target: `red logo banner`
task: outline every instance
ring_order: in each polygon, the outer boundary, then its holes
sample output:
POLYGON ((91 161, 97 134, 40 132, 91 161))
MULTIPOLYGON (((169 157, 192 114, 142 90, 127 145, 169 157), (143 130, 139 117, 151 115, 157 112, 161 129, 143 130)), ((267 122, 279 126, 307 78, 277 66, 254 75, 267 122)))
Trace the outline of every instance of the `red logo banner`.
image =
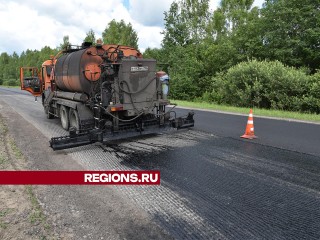
POLYGON ((0 171, 0 185, 68 185, 160 185, 160 171, 0 171))

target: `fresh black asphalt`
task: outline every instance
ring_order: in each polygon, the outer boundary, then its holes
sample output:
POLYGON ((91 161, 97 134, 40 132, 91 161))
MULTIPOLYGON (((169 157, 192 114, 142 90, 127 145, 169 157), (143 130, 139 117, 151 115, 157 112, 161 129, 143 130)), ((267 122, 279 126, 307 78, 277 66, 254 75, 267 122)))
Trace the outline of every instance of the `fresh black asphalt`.
MULTIPOLYGON (((294 151, 320 156, 320 123, 314 124, 284 120, 279 120, 263 118, 254 116, 254 123, 255 135, 259 138, 254 140, 248 140, 254 143, 257 143, 278 148, 288 149, 294 151)), ((195 113, 195 118, 196 122, 195 129, 197 129, 208 132, 213 133, 222 137, 228 137, 237 139, 244 134, 248 117, 244 116, 225 114, 221 113, 193 110, 195 113)), ((184 109, 176 109, 177 115, 184 115, 189 111, 184 109)))

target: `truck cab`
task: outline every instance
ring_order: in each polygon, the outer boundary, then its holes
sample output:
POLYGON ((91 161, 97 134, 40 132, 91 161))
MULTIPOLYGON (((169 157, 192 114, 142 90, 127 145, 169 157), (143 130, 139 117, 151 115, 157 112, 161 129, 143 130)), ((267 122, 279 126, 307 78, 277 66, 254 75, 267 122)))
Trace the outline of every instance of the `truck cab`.
POLYGON ((21 90, 25 90, 31 93, 34 97, 42 96, 42 93, 44 93, 46 89, 50 88, 51 87, 51 83, 54 59, 49 59, 51 60, 46 60, 42 65, 40 70, 40 72, 38 68, 34 67, 21 67, 20 70, 20 74, 21 90))
POLYGON ((35 67, 21 67, 20 70, 20 74, 21 90, 25 90, 29 92, 34 96, 37 97, 42 95, 42 80, 39 73, 37 68, 35 67))

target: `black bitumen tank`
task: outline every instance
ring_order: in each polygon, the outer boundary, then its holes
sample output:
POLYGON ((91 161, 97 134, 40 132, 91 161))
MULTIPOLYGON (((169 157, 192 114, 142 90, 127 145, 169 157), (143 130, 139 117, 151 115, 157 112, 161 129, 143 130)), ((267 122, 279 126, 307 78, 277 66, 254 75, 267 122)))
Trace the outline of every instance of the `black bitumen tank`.
POLYGON ((56 86, 61 90, 69 92, 73 92, 86 93, 90 95, 91 91, 92 91, 93 83, 99 79, 101 74, 101 70, 99 66, 103 60, 98 56, 94 53, 97 51, 95 47, 91 47, 89 48, 80 50, 65 54, 58 58, 55 67, 55 76, 56 86))

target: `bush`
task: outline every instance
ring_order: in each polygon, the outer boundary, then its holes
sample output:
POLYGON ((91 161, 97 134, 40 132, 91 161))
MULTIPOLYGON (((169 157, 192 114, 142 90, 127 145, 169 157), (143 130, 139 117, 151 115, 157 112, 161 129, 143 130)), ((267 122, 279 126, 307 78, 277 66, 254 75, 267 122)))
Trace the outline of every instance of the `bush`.
POLYGON ((207 99, 212 99, 214 102, 243 107, 250 107, 254 106, 262 108, 268 108, 293 111, 315 112, 319 112, 319 103, 320 83, 319 82, 320 74, 309 77, 304 69, 297 69, 284 66, 281 62, 277 61, 270 62, 266 61, 261 62, 255 60, 248 62, 243 62, 231 68, 225 73, 219 74, 212 78, 214 89, 210 94, 206 93, 203 97, 207 99))
POLYGON ((7 86, 19 86, 20 84, 19 80, 11 79, 4 81, 4 85, 7 86))
POLYGON ((3 79, 0 79, 0 85, 3 85, 3 81, 4 83, 3 79))
POLYGON ((175 48, 174 54, 168 53, 169 57, 168 58, 170 67, 169 71, 170 81, 170 97, 175 99, 188 100, 193 99, 197 97, 201 97, 202 93, 201 88, 206 80, 205 78, 200 78, 203 69, 202 64, 197 58, 198 50, 191 46, 187 47, 180 47, 175 48))

